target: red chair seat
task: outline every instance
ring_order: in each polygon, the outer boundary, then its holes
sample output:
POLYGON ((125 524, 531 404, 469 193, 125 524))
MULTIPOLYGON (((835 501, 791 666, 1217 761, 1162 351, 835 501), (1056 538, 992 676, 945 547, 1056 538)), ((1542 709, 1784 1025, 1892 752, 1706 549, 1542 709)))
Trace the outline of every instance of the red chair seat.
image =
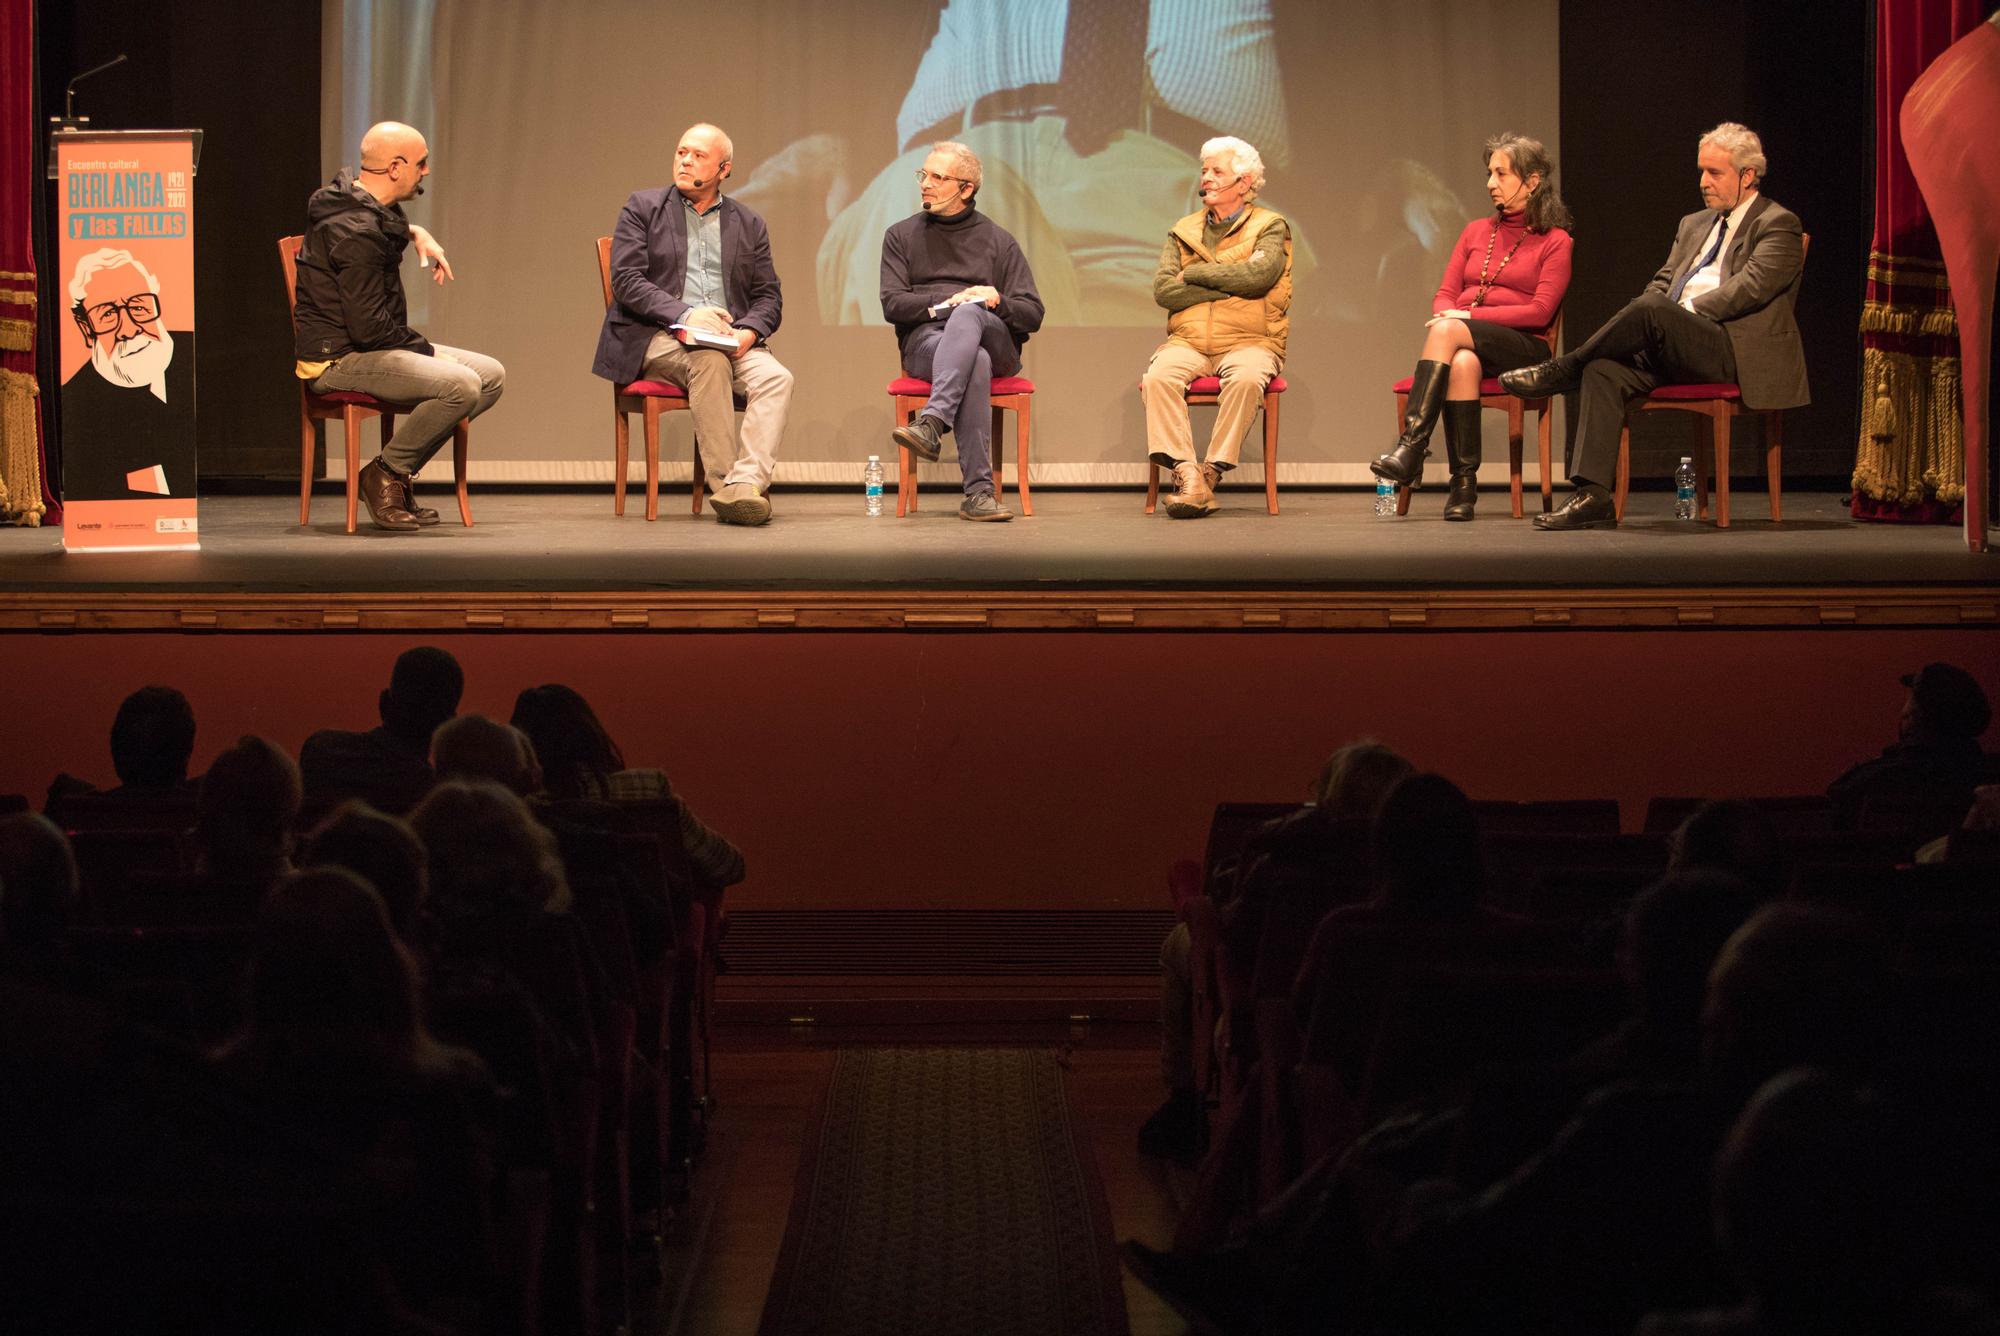
MULTIPOLYGON (((1217 376, 1201 376, 1193 379, 1187 386, 1186 394, 1219 394, 1221 387, 1221 378, 1217 376)), ((1281 375, 1273 377, 1266 387, 1266 393, 1283 393, 1288 388, 1285 380, 1281 375)))
POLYGON ((1711 399, 1740 400, 1741 396, 1740 386, 1732 383, 1712 383, 1708 384, 1676 384, 1659 386, 1650 391, 1647 397, 1656 400, 1684 401, 1711 399))
MULTIPOLYGON (((1010 376, 993 378, 990 389, 990 396, 1029 394, 1035 393, 1035 384, 1025 377, 1010 376)), ((892 396, 928 396, 932 388, 931 382, 910 377, 902 377, 888 383, 887 393, 892 396)))
POLYGON ((365 392, 352 391, 309 392, 315 400, 331 403, 352 404, 378 409, 390 406, 387 402, 365 392))
MULTIPOLYGON (((1499 396, 1507 393, 1496 378, 1488 377, 1480 381, 1479 394, 1483 397, 1499 396)), ((1400 395, 1408 394, 1412 390, 1414 377, 1410 375, 1392 385, 1392 393, 1400 395)))
POLYGON ((617 386, 617 394, 622 395, 685 399, 687 394, 684 388, 669 383, 646 380, 640 380, 617 386))

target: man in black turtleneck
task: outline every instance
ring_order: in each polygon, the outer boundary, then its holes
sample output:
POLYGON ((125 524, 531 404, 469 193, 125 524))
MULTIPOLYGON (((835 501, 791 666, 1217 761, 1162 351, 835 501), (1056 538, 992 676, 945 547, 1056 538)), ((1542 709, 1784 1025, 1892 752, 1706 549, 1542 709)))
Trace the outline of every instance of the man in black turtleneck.
POLYGON ((1021 346, 1040 326, 1045 312, 1026 259, 1012 236, 974 208, 981 177, 980 159, 961 143, 936 143, 919 172, 923 211, 890 227, 884 237, 881 262, 881 299, 885 318, 895 326, 905 373, 932 382, 930 398, 912 424, 897 427, 892 440, 926 461, 937 460, 943 433, 955 431, 965 496, 959 517, 977 521, 1005 521, 1012 516, 995 498, 989 447, 991 381, 1019 371, 1021 346))

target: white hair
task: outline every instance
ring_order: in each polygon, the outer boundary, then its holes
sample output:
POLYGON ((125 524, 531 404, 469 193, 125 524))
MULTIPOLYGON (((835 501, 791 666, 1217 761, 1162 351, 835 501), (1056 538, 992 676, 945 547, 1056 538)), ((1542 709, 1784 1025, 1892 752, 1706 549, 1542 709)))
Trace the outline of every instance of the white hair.
POLYGON ((1723 122, 1701 136, 1698 148, 1706 148, 1712 144, 1728 152, 1733 168, 1739 172, 1746 170, 1751 171, 1756 182, 1761 182, 1767 170, 1767 160, 1762 148, 1761 139, 1756 133, 1740 123, 1723 122))
POLYGON ((1261 191, 1266 179, 1264 163, 1258 151, 1251 144, 1232 136, 1222 136, 1207 140, 1201 147, 1199 158, 1205 163, 1210 157, 1225 157, 1230 173, 1244 179, 1247 185, 1246 199, 1254 199, 1261 191))
POLYGON ((703 122, 694 124, 681 136, 682 141, 697 131, 705 131, 717 141, 720 151, 720 162, 733 162, 733 142, 728 134, 715 124, 703 122))
POLYGON ((933 143, 930 149, 931 154, 943 153, 952 157, 955 172, 963 179, 971 184, 976 195, 982 180, 982 170, 980 160, 976 153, 964 143, 946 140, 933 143))
POLYGON ((136 269, 145 280, 150 291, 157 295, 160 291, 160 283, 147 267, 124 249, 102 248, 81 257, 68 287, 72 302, 80 303, 85 300, 89 280, 101 271, 126 266, 136 269))

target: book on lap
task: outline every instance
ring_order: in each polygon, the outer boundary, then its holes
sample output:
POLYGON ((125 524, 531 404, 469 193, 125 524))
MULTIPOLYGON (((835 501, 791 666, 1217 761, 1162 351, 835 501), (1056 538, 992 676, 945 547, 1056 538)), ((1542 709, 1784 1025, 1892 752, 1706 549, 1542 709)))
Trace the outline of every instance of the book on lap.
POLYGON ((733 336, 718 334, 711 330, 679 323, 668 326, 670 330, 683 337, 683 342, 700 347, 712 348, 733 353, 739 349, 738 341, 733 336))

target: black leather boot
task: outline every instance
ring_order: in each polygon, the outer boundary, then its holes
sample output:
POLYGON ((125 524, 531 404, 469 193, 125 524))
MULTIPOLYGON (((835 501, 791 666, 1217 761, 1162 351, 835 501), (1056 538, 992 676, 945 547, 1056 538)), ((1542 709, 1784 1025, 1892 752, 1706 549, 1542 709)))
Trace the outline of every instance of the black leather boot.
POLYGON ((1407 400, 1402 432, 1391 451, 1377 458, 1369 467, 1376 476, 1399 485, 1416 485, 1420 479, 1423 461, 1428 451, 1428 442, 1437 422, 1443 403, 1449 368, 1445 362, 1422 360, 1417 363, 1407 400))
POLYGON ((1469 521, 1473 519, 1477 498, 1477 473, 1482 459, 1481 408, 1478 400, 1448 401, 1443 405, 1442 417, 1445 446, 1450 472, 1450 488, 1443 516, 1447 521, 1469 521))

